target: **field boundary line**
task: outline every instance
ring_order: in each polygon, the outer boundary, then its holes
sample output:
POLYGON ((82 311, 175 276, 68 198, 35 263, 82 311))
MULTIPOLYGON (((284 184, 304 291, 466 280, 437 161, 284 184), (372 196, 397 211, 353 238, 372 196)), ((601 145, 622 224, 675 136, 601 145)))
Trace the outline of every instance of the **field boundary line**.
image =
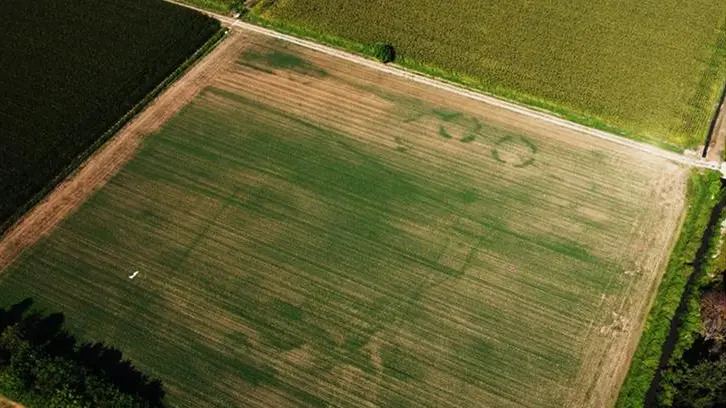
MULTIPOLYGON (((155 122, 154 113, 161 108, 161 115, 170 115, 177 111, 172 105, 181 103, 184 99, 183 91, 187 81, 208 76, 213 67, 206 67, 216 61, 209 55, 215 52, 223 55, 221 49, 229 35, 225 28, 221 29, 164 80, 148 95, 125 116, 126 120, 117 122, 115 132, 101 142, 96 142, 94 151, 87 151, 75 168, 56 184, 0 236, 0 273, 18 257, 24 249, 33 245, 82 204, 92 194, 114 176, 133 155, 141 143, 142 138, 153 131, 155 122), (176 93, 183 93, 176 101, 167 102, 176 93)), ((190 89, 196 94, 198 90, 193 85, 190 89)))
POLYGON ((72 161, 61 169, 45 186, 20 207, 4 222, 0 223, 0 239, 30 211, 58 186, 73 175, 94 153, 137 116, 167 88, 186 73, 194 64, 205 56, 224 36, 224 28, 220 28, 169 74, 165 77, 138 102, 131 107, 124 114, 102 133, 86 148, 74 157, 72 161))
POLYGON ((708 140, 704 147, 704 150, 702 156, 709 160, 723 160, 724 148, 726 141, 726 83, 724 83, 718 107, 709 127, 708 140))
POLYGON ((717 161, 711 161, 698 157, 691 157, 662 149, 656 146, 633 140, 611 133, 579 124, 555 115, 511 102, 438 78, 432 77, 392 64, 385 64, 345 51, 305 39, 266 28, 173 0, 165 1, 195 10, 215 18, 231 27, 253 32, 281 40, 348 61, 382 72, 482 102, 564 128, 595 137, 669 160, 673 162, 691 167, 709 169, 719 171, 726 176, 726 166, 722 167, 722 163, 717 161))

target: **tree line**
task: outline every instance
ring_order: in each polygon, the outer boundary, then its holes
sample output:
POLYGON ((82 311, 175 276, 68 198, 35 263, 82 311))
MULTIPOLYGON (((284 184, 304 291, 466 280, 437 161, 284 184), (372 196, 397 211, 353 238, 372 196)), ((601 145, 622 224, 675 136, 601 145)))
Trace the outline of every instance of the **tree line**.
POLYGON ((659 391, 659 401, 661 405, 677 408, 726 408, 726 271, 722 271, 717 278, 705 287, 699 301, 699 330, 693 334, 693 342, 680 359, 672 362, 664 374, 659 391))
POLYGON ((64 317, 62 313, 45 314, 32 310, 33 299, 26 299, 0 311, 0 394, 31 408, 164 408, 164 392, 161 381, 149 378, 126 360, 118 349, 99 342, 80 342, 63 327, 64 317))

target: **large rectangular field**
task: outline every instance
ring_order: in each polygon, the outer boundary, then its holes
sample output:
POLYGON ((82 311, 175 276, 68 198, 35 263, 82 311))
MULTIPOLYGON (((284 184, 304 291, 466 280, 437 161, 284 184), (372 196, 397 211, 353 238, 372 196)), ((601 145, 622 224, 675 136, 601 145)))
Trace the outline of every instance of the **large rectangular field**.
POLYGON ((0 7, 0 123, 0 233, 25 210, 28 202, 40 195, 58 178, 62 179, 80 156, 89 149, 118 121, 208 40, 220 28, 217 21, 190 10, 158 0, 120 0, 110 1, 78 0, 63 3, 56 0, 2 0, 0 7))
POLYGON ((163 380, 173 406, 318 407, 574 407, 607 405, 613 401, 641 329, 641 322, 681 221, 688 171, 659 157, 285 43, 233 31, 209 61, 155 103, 121 138, 148 133, 135 156, 77 211, 0 273, 0 307, 30 296, 48 310, 65 312, 69 326, 82 336, 116 345, 140 367, 163 380))
POLYGON ((404 65, 457 80, 495 94, 554 111, 579 122, 616 130, 631 137, 677 148, 691 148, 704 143, 710 120, 726 76, 726 6, 722 0, 665 1, 645 0, 616 1, 560 0, 541 2, 522 0, 454 0, 443 3, 435 0, 367 0, 364 7, 357 0, 278 0, 257 2, 261 17, 285 29, 357 50, 381 42, 392 43, 404 65))

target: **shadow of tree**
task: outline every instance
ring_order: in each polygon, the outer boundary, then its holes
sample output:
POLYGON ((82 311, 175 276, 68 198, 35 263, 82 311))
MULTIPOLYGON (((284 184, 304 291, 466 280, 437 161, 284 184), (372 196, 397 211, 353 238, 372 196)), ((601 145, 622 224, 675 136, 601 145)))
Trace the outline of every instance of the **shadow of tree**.
POLYGON ((140 371, 128 360, 124 358, 122 352, 117 348, 98 342, 84 342, 79 344, 78 340, 64 328, 65 316, 61 313, 44 314, 38 311, 30 311, 34 302, 30 297, 5 309, 0 309, 0 334, 8 327, 16 326, 24 339, 38 349, 52 357, 64 358, 75 363, 97 377, 116 387, 122 393, 132 395, 146 402, 150 408, 164 408, 163 400, 165 393, 161 380, 152 379, 140 371))

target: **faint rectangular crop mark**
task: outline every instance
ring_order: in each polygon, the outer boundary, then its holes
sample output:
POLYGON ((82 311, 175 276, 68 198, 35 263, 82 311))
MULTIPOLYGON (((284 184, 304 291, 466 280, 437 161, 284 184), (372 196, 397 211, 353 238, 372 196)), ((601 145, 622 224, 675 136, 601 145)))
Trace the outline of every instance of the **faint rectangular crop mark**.
POLYGON ((458 276, 463 275, 478 251, 480 246, 483 229, 482 225, 466 217, 459 217, 447 230, 447 239, 438 257, 437 261, 440 265, 453 271, 458 276))

